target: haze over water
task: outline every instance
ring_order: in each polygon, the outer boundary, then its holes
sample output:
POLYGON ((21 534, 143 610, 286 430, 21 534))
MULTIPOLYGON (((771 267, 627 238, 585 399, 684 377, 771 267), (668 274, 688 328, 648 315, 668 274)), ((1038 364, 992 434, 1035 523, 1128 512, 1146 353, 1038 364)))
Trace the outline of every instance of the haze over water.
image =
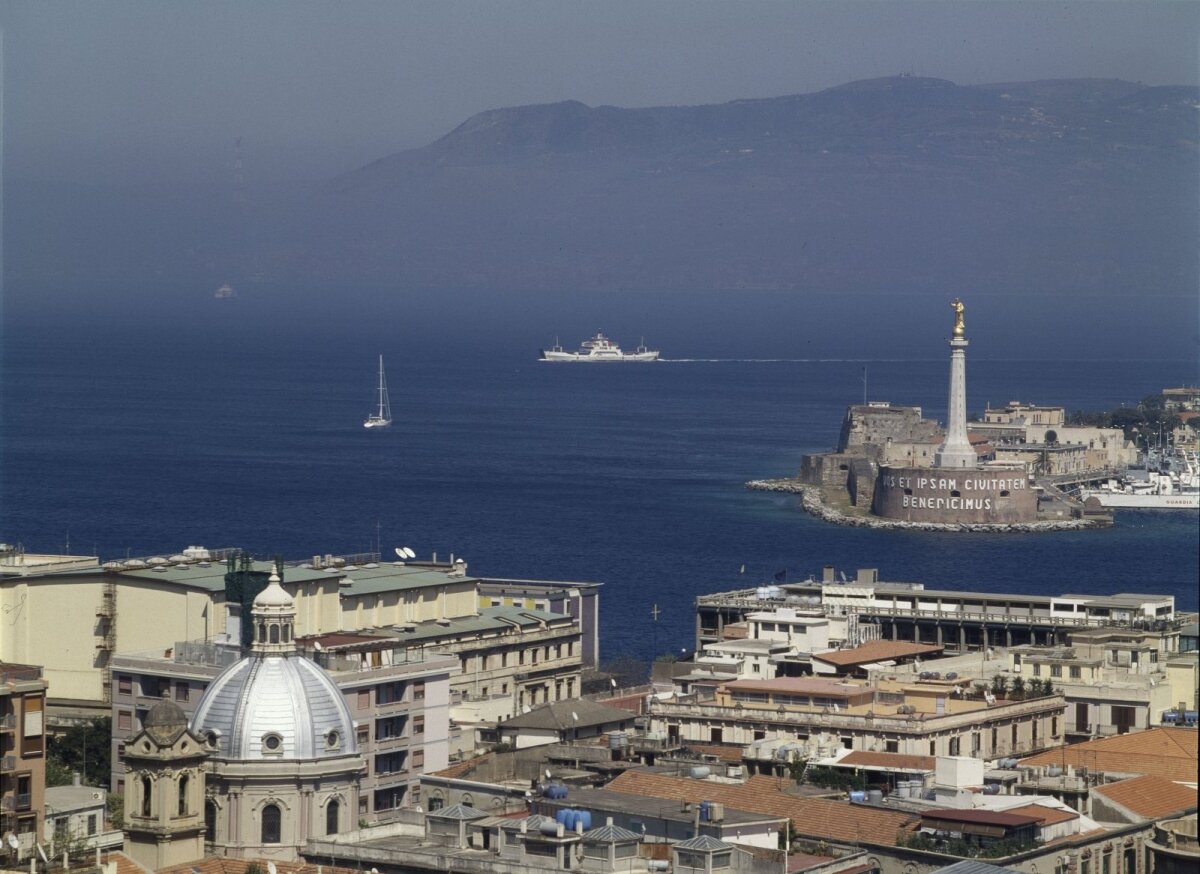
POLYGON ((1200 563, 1195 516, 1122 513, 1113 531, 1011 536, 881 532, 828 526, 798 511, 794 497, 745 491, 745 480, 795 473, 802 453, 832 447, 846 405, 869 397, 945 411, 950 298, 967 301, 969 411, 1017 399, 1097 411, 1198 379, 1200 300, 1194 286, 1196 136, 1190 125, 1200 5, 1183 2, 687 2, 411 0, 407 2, 55 0, 0 5, 2 229, 0 280, 0 538, 40 552, 165 555, 194 543, 291 558, 410 545, 422 556, 462 554, 479 575, 601 581, 604 655, 656 653, 691 646, 695 595, 817 572, 824 563, 937 586, 1047 592, 1167 591, 1194 610, 1200 563), (568 348, 600 329, 630 348, 642 337, 672 361, 646 367, 560 368, 534 362, 556 335, 568 348), (790 99, 876 78, 790 117, 811 141, 725 125, 709 107, 766 101, 786 116, 790 99), (690 105, 709 139, 676 138, 634 173, 603 146, 608 132, 625 141, 690 105), (548 104, 558 112, 511 112, 508 157, 476 136, 468 153, 409 155, 500 109, 548 104), (386 360, 395 425, 366 433, 378 354, 386 360), (1039 94, 1017 111, 1011 94, 964 94, 959 87, 1035 81, 1039 94), (889 101, 896 76, 931 129, 896 131, 914 117, 889 101), (630 199, 614 201, 607 183, 575 188, 596 156, 630 199), (718 291, 694 291, 707 253, 732 279, 718 291), (342 174, 377 169, 345 204, 329 194, 342 174), (816 270, 868 278, 833 294, 816 270), (473 290, 419 279, 460 270, 473 290), (656 256, 665 282, 637 281, 656 256), (806 164, 767 161, 772 146, 806 164), (223 282, 237 287, 237 299, 212 299, 223 282), (823 188, 823 149, 837 154, 823 188))

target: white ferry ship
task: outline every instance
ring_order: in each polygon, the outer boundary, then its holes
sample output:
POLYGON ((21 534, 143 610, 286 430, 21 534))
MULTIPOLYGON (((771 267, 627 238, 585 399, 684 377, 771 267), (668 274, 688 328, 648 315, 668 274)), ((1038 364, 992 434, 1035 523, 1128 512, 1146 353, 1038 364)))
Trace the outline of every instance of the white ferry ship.
POLYGON ((625 352, 615 343, 599 331, 595 336, 582 342, 579 351, 564 351, 557 339, 551 348, 542 350, 541 361, 562 362, 646 362, 659 360, 659 350, 648 350, 643 341, 633 352, 625 352))

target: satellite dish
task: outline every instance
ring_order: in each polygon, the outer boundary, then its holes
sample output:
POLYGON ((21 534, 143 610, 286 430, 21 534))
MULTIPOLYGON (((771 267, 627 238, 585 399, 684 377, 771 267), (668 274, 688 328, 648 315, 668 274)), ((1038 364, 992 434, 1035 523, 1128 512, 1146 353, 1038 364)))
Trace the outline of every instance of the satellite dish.
POLYGON ((572 711, 572 718, 574 721, 578 721, 579 717, 577 713, 578 712, 572 711))
POLYGON ((8 844, 10 848, 14 849, 19 849, 19 842, 15 834, 9 833, 6 839, 8 844))
POLYGON ((313 645, 315 650, 319 652, 323 650, 323 645, 318 641, 314 641, 313 645))
POLYGON ((615 678, 610 678, 610 683, 613 688, 617 688, 617 682, 615 678))
POLYGON ((409 547, 396 547, 394 551, 399 558, 404 559, 411 559, 416 557, 415 552, 409 547))
POLYGON ((43 849, 40 844, 35 844, 37 850, 39 855, 44 863, 49 864, 47 857, 43 849))
POLYGON ((552 775, 550 769, 546 769, 545 772, 545 778, 550 779, 552 775))
POLYGON ((268 860, 267 867, 269 874, 278 874, 277 867, 274 862, 268 860))

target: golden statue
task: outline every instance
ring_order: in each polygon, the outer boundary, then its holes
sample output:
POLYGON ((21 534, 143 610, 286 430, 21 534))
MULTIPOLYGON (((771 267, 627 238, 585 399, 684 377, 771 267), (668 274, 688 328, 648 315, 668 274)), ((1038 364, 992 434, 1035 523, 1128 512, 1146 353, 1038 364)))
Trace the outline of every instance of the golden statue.
POLYGON ((953 337, 961 339, 964 335, 964 306, 960 299, 956 298, 950 303, 955 313, 955 322, 953 332, 953 337))

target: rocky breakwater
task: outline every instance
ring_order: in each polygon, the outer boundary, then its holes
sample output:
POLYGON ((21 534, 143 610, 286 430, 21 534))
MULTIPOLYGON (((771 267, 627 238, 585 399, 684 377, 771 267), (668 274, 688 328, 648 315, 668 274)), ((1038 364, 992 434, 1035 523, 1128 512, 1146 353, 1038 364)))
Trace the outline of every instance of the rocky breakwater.
POLYGON ((753 480, 746 483, 746 489, 797 494, 804 510, 825 521, 843 525, 896 530, 989 532, 1004 533, 1023 533, 1089 529, 1102 527, 1111 524, 1110 520, 1080 518, 1043 520, 1014 523, 964 523, 922 522, 880 518, 851 507, 842 508, 835 506, 828 500, 820 487, 803 483, 796 479, 753 480))

